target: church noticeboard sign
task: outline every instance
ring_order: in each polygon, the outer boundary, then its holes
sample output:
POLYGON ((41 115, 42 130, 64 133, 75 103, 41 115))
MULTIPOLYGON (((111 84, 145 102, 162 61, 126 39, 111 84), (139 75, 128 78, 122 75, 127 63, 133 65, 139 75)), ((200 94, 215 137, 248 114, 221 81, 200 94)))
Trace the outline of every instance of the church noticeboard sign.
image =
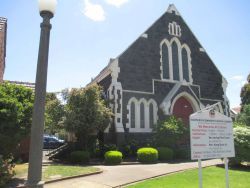
POLYGON ((192 160, 201 159, 223 158, 228 157, 234 157, 235 155, 233 135, 232 119, 216 111, 209 109, 211 110, 207 110, 195 113, 190 116, 190 128, 191 158, 192 160))

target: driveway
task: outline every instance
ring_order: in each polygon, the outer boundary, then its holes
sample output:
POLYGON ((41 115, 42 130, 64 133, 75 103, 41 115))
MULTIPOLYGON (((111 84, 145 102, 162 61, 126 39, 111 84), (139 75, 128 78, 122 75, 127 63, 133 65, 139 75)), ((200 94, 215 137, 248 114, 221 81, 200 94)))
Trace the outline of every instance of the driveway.
MULTIPOLYGON (((127 184, 139 181, 146 179, 164 175, 172 173, 189 169, 198 168, 198 162, 187 162, 183 163, 173 164, 168 163, 148 164, 123 165, 117 166, 95 166, 102 169, 104 173, 83 177, 66 180, 60 181, 55 183, 45 184, 44 187, 47 188, 69 188, 67 187, 74 188, 102 188, 121 187, 127 184)), ((218 158, 213 160, 202 161, 202 167, 209 166, 223 163, 218 158)))

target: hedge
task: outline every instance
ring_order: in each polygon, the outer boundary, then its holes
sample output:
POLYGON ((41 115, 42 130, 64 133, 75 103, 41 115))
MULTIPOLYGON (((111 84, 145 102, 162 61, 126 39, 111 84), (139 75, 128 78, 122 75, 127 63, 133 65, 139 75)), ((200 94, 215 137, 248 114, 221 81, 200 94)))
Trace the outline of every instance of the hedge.
POLYGON ((140 148, 139 150, 138 148, 137 155, 138 161, 144 163, 153 163, 157 162, 158 158, 158 151, 154 148, 140 148))
POLYGON ((105 164, 114 165, 120 164, 122 162, 122 158, 123 156, 121 152, 117 151, 107 151, 104 156, 105 160, 105 164))
POLYGON ((158 148, 157 148, 159 156, 159 160, 165 161, 170 160, 174 159, 173 158, 174 153, 173 150, 167 147, 160 147, 158 148))

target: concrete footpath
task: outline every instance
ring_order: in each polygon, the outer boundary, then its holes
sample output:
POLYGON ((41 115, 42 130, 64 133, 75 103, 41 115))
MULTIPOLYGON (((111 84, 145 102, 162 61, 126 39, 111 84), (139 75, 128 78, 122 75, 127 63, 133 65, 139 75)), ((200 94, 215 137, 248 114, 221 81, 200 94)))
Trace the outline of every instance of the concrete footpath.
MULTIPOLYGON (((66 180, 61 181, 44 185, 45 188, 76 188, 105 188, 118 187, 122 187, 127 184, 155 177, 177 172, 195 168, 198 168, 198 162, 187 162, 183 163, 179 163, 173 164, 168 163, 148 164, 123 165, 117 166, 95 166, 103 170, 103 173, 100 174, 83 177, 66 180)), ((202 167, 217 165, 215 164, 222 164, 222 160, 217 159, 213 160, 202 161, 202 167)), ((198 179, 198 174, 197 177, 198 179)))

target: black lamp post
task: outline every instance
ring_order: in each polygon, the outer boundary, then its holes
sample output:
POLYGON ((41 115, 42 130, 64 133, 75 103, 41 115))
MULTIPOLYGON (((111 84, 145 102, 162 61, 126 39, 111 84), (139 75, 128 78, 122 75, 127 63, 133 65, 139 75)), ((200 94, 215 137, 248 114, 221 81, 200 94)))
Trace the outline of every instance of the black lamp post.
POLYGON ((29 161, 28 178, 27 187, 43 187, 43 182, 41 181, 42 173, 43 142, 44 124, 45 100, 46 95, 47 73, 48 62, 49 48, 49 44, 50 32, 51 28, 50 19, 54 16, 55 8, 58 0, 38 0, 39 4, 40 15, 43 19, 43 21, 40 26, 41 26, 40 42, 39 49, 37 67, 36 77, 35 94, 35 99, 32 118, 31 136, 29 156, 29 161))

